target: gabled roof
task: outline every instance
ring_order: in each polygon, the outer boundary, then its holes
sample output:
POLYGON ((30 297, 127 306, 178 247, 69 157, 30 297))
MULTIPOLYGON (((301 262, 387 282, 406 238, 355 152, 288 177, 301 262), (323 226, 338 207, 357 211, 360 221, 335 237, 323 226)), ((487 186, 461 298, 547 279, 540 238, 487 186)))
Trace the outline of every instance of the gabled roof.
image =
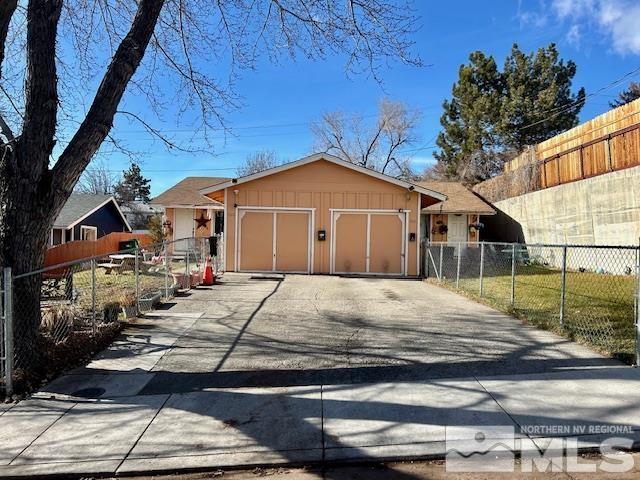
POLYGON ((127 228, 131 231, 131 228, 119 206, 113 196, 97 194, 98 195, 88 194, 71 194, 55 221, 53 227, 68 229, 73 227, 90 215, 109 203, 112 202, 122 219, 127 228))
POLYGON ((225 177, 187 177, 153 199, 150 203, 154 205, 158 205, 166 207, 183 206, 218 206, 222 207, 222 204, 203 195, 199 190, 225 182, 230 179, 225 177))
POLYGON ((382 180, 432 197, 441 200, 445 200, 447 196, 438 192, 422 186, 393 177, 343 160, 335 156, 323 153, 319 153, 305 157, 301 159, 250 175, 238 178, 234 178, 220 184, 204 187, 199 192, 204 195, 230 187, 275 174, 290 169, 318 161, 323 160, 345 167, 382 180))
POLYGON ((483 215, 493 215, 497 212, 490 205, 469 189, 462 184, 457 182, 437 181, 419 181, 418 184, 425 188, 432 189, 442 193, 448 197, 445 201, 434 204, 422 209, 422 212, 429 213, 475 213, 483 215))

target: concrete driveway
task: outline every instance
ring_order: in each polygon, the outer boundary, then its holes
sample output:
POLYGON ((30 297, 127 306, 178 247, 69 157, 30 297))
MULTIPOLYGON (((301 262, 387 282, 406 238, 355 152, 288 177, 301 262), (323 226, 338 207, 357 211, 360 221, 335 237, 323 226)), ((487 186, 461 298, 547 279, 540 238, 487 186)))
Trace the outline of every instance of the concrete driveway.
POLYGON ((207 386, 268 386, 302 384, 374 382, 517 373, 536 373, 568 367, 616 364, 570 341, 523 324, 517 320, 444 289, 416 280, 347 278, 324 276, 288 275, 284 280, 273 280, 278 277, 226 274, 223 283, 213 288, 194 290, 168 310, 173 313, 204 312, 152 369, 156 372, 172 372, 166 376, 158 375, 148 388, 165 391, 158 385, 165 377, 175 389, 179 373, 235 372, 207 386))
MULTIPOLYGON (((0 475, 29 476, 44 474, 104 475, 252 465, 324 463, 345 460, 441 457, 446 453, 446 439, 475 442, 475 431, 464 430, 468 425, 490 429, 505 427, 516 431, 514 450, 524 453, 543 450, 551 437, 572 435, 560 427, 592 425, 609 428, 630 427, 626 434, 634 441, 640 440, 640 372, 549 333, 526 327, 516 320, 443 289, 417 281, 326 277, 288 276, 283 280, 226 274, 221 285, 195 290, 131 325, 119 339, 87 365, 58 378, 28 400, 0 409, 0 475), (531 433, 522 426, 551 427, 531 433)), ((580 446, 593 447, 604 437, 586 429, 580 436, 580 446)))

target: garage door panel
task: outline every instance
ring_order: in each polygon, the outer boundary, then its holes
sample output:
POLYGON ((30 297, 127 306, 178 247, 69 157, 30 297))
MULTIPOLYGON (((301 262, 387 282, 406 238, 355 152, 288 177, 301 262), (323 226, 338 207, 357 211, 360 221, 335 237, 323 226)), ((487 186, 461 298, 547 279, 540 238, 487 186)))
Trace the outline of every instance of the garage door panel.
POLYGON ((240 225, 240 270, 269 271, 273 269, 273 212, 243 212, 240 225))
POLYGON ((370 252, 369 273, 390 274, 401 274, 403 270, 402 266, 403 260, 402 256, 403 242, 403 226, 402 221, 399 215, 377 214, 372 214, 370 221, 370 252))
POLYGON ((284 272, 307 272, 309 260, 309 214, 305 212, 298 213, 286 212, 276 212, 276 270, 284 272))
POLYGON ((366 273, 367 224, 367 214, 353 214, 339 213, 335 223, 335 271, 338 273, 366 273))

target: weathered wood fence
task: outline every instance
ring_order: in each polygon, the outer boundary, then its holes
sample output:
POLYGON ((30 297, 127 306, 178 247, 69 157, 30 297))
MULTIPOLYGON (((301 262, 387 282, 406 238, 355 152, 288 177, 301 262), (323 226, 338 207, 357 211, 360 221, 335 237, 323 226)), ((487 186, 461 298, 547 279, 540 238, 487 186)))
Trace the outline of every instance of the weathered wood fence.
POLYGON ((146 234, 122 232, 114 232, 101 237, 95 241, 87 240, 81 240, 69 242, 49 248, 46 253, 45 260, 45 267, 69 262, 80 259, 87 258, 99 255, 112 253, 118 251, 119 242, 135 239, 137 239, 140 245, 144 247, 151 244, 151 237, 146 234))

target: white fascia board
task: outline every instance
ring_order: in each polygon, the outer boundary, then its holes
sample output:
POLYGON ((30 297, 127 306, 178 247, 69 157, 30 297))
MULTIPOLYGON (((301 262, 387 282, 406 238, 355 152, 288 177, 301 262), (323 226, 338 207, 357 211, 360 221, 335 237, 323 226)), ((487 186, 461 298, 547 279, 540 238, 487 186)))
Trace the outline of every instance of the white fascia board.
POLYGON ((325 160, 333 163, 405 188, 409 190, 428 195, 432 197, 443 201, 447 199, 446 195, 440 193, 381 173, 346 161, 332 155, 324 154, 314 154, 292 162, 247 176, 234 179, 209 187, 199 190, 203 195, 268 176, 297 167, 321 160, 325 160))

